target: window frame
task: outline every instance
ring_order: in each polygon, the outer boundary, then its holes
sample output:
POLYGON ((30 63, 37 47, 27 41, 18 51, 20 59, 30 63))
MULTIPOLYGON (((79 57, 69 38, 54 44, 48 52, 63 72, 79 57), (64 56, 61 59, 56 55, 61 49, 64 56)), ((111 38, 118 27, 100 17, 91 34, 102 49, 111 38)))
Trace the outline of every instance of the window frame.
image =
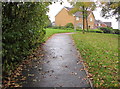
POLYGON ((76 17, 77 22, 79 20, 81 19, 78 17, 76 17))

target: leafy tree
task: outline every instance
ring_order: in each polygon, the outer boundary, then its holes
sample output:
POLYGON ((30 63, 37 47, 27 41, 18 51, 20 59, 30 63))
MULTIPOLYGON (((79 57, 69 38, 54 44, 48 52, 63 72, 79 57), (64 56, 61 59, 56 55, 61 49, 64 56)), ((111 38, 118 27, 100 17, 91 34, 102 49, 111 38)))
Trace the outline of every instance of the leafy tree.
POLYGON ((102 16, 106 18, 113 16, 116 16, 117 21, 120 17, 120 1, 118 2, 101 2, 102 12, 102 16))
MULTIPOLYGON (((85 20, 86 22, 87 32, 88 30, 88 20, 87 22, 88 17, 88 13, 89 11, 93 11, 94 10, 96 6, 94 2, 78 2, 75 0, 70 1, 71 3, 74 7, 70 12, 71 13, 76 13, 78 11, 82 12, 83 22, 83 34, 85 30, 85 20)), ((68 1, 69 1, 69 0, 68 0, 68 1)))

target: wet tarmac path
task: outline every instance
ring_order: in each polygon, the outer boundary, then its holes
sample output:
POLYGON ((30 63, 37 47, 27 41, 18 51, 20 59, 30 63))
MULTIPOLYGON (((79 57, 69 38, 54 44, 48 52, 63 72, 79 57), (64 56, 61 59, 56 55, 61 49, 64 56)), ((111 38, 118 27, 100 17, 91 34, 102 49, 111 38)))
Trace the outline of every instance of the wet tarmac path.
POLYGON ((43 59, 39 59, 39 58, 34 59, 34 62, 32 66, 28 66, 27 65, 26 70, 23 71, 24 76, 27 76, 27 80, 23 82, 23 87, 90 87, 90 84, 86 76, 87 76, 85 72, 84 67, 82 63, 82 60, 79 58, 78 53, 74 45, 74 43, 70 36, 71 33, 59 33, 61 34, 57 34, 53 35, 50 39, 49 38, 43 46, 43 49, 45 54, 43 59))

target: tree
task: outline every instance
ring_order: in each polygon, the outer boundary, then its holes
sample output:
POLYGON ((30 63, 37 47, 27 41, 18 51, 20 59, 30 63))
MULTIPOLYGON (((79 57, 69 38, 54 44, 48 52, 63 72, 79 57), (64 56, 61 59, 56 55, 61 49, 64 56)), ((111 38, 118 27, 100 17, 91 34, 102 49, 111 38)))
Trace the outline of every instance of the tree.
POLYGON ((86 5, 85 10, 85 14, 86 24, 87 32, 89 28, 88 25, 88 16, 90 11, 90 13, 95 10, 96 6, 94 2, 85 2, 85 7, 86 5))
POLYGON ((120 20, 120 1, 118 2, 101 2, 102 12, 102 16, 106 18, 113 17, 111 16, 116 16, 117 21, 119 18, 120 20))
MULTIPOLYGON (((86 22, 86 27, 88 32, 88 23, 87 18, 88 20, 88 15, 89 11, 93 11, 94 10, 96 6, 94 2, 74 2, 77 0, 73 0, 69 2, 75 7, 70 11, 71 14, 72 12, 72 14, 77 12, 78 11, 82 12, 83 22, 83 34, 85 31, 85 20, 86 22)), ((69 1, 70 0, 68 0, 68 1, 69 1)))

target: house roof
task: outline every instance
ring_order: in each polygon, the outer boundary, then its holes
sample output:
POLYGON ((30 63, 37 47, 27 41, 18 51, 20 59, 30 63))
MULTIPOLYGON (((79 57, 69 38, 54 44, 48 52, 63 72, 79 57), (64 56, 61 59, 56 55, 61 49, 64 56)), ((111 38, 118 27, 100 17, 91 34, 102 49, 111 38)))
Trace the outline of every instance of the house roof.
POLYGON ((69 12, 72 8, 67 7, 63 7, 66 8, 69 12))
POLYGON ((104 22, 107 26, 111 27, 112 23, 111 25, 111 22, 104 22))
POLYGON ((95 20, 95 24, 99 24, 97 23, 101 24, 105 24, 105 23, 99 20, 95 20))
POLYGON ((95 20, 95 24, 104 24, 110 27, 111 27, 111 22, 103 22, 99 20, 95 20))
POLYGON ((82 12, 77 11, 79 12, 74 13, 74 16, 78 17, 82 17, 82 12))
MULTIPOLYGON (((75 17, 79 17, 82 18, 82 12, 79 11, 73 14, 75 17)), ((69 11, 73 9, 73 7, 69 8, 71 7, 64 7, 63 10, 64 8, 69 11)), ((90 14, 92 12, 90 11, 87 13, 90 14)), ((56 15, 57 16, 61 11, 56 15)))
MULTIPOLYGON (((82 17, 82 12, 78 11, 72 15, 74 15, 74 16, 78 17, 82 17)), ((73 7, 71 8, 67 7, 63 7, 65 8, 69 11, 73 9, 73 7)), ((90 11, 87 13, 90 14, 92 12, 90 11)))

